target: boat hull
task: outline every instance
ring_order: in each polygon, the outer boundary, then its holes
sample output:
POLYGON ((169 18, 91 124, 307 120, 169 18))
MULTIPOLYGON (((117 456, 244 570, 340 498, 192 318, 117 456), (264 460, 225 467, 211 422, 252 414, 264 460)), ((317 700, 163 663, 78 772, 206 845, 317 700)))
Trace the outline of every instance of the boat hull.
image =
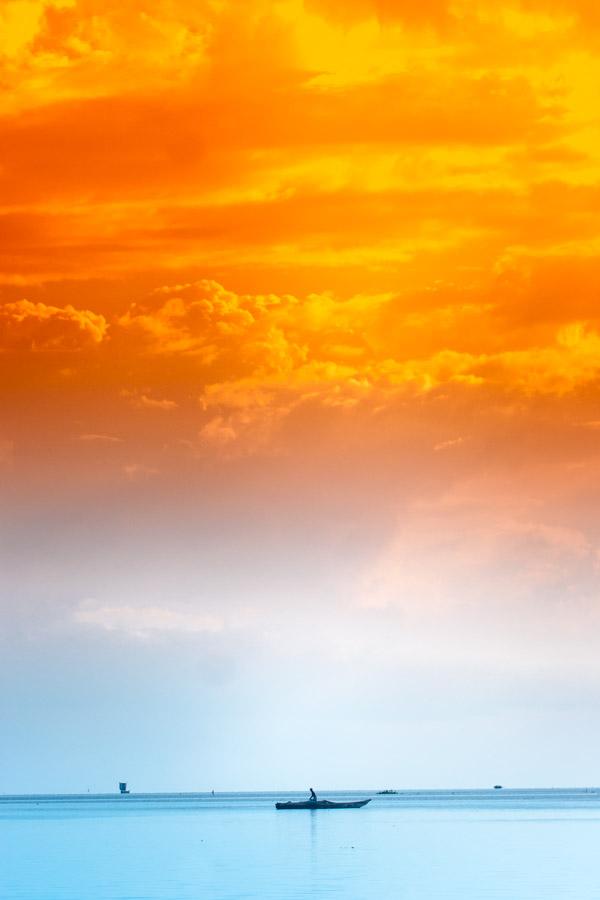
POLYGON ((365 800, 344 802, 339 802, 326 800, 318 801, 303 801, 295 802, 291 801, 283 802, 277 802, 275 805, 277 810, 293 810, 300 809, 304 810, 325 809, 351 809, 363 807, 370 802, 370 798, 365 800))

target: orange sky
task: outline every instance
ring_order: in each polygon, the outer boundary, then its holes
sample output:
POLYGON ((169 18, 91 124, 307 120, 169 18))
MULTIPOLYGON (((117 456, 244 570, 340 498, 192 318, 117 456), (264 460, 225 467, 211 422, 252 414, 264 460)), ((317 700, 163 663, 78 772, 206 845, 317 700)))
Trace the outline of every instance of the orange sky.
MULTIPOLYGON (((331 620, 393 609, 420 628, 481 609, 482 626, 524 615, 523 659, 535 650, 540 621, 549 646, 556 647, 567 622, 578 622, 569 664, 595 665, 595 649, 582 650, 595 617, 600 534, 596 513, 599 454, 600 264, 598 103, 600 16, 595 0, 153 0, 5 0, 0 11, 2 86, 0 105, 0 363, 4 414, 0 429, 0 475, 7 503, 26 534, 51 533, 38 574, 41 583, 75 540, 82 561, 55 619, 104 627, 108 618, 131 626, 131 599, 107 602, 116 590, 103 576, 88 591, 82 574, 108 546, 116 571, 125 572, 128 558, 176 552, 177 532, 211 534, 225 567, 241 552, 241 569, 259 586, 276 544, 278 564, 299 576, 310 566, 313 594, 336 597, 331 620)), ((229 586, 226 618, 198 599, 191 620, 180 611, 181 598, 167 577, 163 589, 140 609, 135 633, 160 630, 161 624, 227 623, 244 609, 243 590, 229 586)), ((508 624, 498 630, 500 667, 518 644, 508 624)), ((179 559, 187 572, 195 566, 191 549, 179 559)), ((304 599, 294 594, 289 609, 301 610, 304 599)))
POLYGON ((1 134, 3 345, 6 349, 106 351, 117 345, 131 357, 194 354, 213 392, 285 385, 341 393, 349 403, 358 391, 424 389, 446 382, 502 385, 523 391, 559 394, 587 384, 595 377, 597 287, 597 48, 599 17, 585 0, 465 4, 389 2, 157 2, 146 10, 138 3, 11 0, 3 5, 4 48, 1 134), (237 357, 224 379, 211 370, 226 353, 237 357))
POLYGON ((96 397, 84 406, 94 434, 93 408, 144 409, 148 418, 175 419, 183 406, 194 410, 199 445, 218 454, 244 454, 277 442, 290 413, 310 404, 363 422, 400 402, 423 403, 433 390, 461 389, 468 404, 530 404, 592 392, 597 377, 599 268, 597 255, 598 137, 597 97, 599 17, 587 0, 529 0, 473 4, 396 0, 152 3, 11 0, 3 5, 3 96, 0 126, 2 206, 0 341, 10 369, 74 399, 93 381, 96 397))

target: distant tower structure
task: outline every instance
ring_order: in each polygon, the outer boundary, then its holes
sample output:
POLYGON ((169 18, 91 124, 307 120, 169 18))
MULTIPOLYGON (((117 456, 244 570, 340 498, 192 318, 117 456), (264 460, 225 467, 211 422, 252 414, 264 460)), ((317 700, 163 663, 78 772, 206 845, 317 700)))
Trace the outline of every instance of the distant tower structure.
POLYGON ((130 792, 127 788, 127 783, 123 782, 119 782, 119 790, 121 795, 125 795, 130 793, 130 792))

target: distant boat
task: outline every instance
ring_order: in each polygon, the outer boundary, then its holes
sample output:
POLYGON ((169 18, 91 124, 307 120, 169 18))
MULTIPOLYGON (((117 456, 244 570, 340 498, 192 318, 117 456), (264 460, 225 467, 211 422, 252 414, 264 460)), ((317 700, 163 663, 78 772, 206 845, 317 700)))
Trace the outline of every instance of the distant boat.
POLYGON ((312 809, 343 809, 360 808, 369 803, 371 798, 363 800, 344 802, 338 802, 326 800, 316 801, 312 800, 296 802, 291 801, 283 802, 277 802, 275 805, 277 810, 312 809))
POLYGON ((384 789, 386 790, 378 791, 377 794, 380 795, 395 795, 399 793, 397 790, 389 789, 384 789))
POLYGON ((125 795, 130 793, 130 792, 127 788, 127 783, 121 782, 119 782, 119 790, 121 795, 125 795))
POLYGON ((496 785, 494 785, 494 789, 497 790, 503 789, 502 788, 503 786, 498 784, 496 785))

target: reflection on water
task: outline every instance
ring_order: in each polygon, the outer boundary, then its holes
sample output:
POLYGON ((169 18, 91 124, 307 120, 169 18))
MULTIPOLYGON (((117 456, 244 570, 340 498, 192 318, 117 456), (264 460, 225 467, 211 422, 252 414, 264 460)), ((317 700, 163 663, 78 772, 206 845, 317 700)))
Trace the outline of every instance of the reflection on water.
POLYGON ((600 793, 596 791, 504 791, 408 792, 378 798, 371 792, 345 793, 343 797, 374 796, 372 804, 360 810, 275 811, 274 800, 297 796, 272 794, 83 796, 0 798, 0 899, 5 900, 227 900, 242 898, 325 898, 427 900, 591 900, 600 897, 596 860, 600 825, 600 793))

